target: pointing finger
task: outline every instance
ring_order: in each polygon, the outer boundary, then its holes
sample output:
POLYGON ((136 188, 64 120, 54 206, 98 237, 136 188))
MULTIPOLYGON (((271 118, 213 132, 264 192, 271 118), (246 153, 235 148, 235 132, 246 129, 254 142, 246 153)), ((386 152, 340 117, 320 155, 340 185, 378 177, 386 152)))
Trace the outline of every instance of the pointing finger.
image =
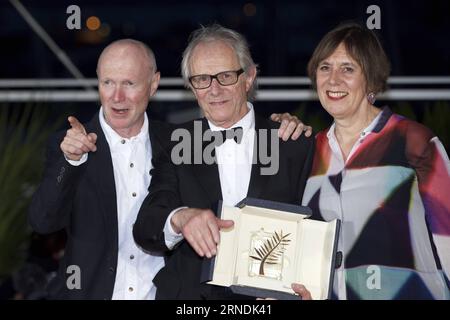
POLYGON ((84 127, 78 120, 78 119, 72 116, 70 116, 69 115, 68 120, 72 128, 84 134, 86 134, 86 131, 84 127))

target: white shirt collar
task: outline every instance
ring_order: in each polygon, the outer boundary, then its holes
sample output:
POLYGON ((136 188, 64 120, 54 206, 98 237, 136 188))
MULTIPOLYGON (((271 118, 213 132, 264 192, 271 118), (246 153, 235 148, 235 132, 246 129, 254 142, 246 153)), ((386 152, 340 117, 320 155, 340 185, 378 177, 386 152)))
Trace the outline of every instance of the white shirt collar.
POLYGON ((148 118, 146 113, 144 113, 144 122, 142 127, 140 131, 136 136, 129 138, 123 138, 107 123, 103 113, 103 107, 101 107, 99 114, 99 120, 107 141, 111 149, 112 148, 123 141, 137 140, 144 141, 149 137, 149 123, 148 118))
MULTIPOLYGON (((252 103, 248 102, 247 101, 247 105, 248 111, 244 117, 227 129, 229 129, 237 127, 242 127, 244 132, 245 132, 250 129, 254 128, 255 118, 254 110, 253 107, 252 103)), ((226 128, 220 127, 215 125, 210 121, 208 119, 208 123, 210 127, 211 131, 216 131, 227 130, 226 128)))
MULTIPOLYGON (((382 113, 383 112, 379 112, 378 114, 366 128, 361 132, 360 137, 363 137, 370 133, 374 129, 381 117, 382 113)), ((331 139, 336 140, 335 133, 335 128, 336 124, 334 121, 327 133, 328 140, 329 139, 331 139)))

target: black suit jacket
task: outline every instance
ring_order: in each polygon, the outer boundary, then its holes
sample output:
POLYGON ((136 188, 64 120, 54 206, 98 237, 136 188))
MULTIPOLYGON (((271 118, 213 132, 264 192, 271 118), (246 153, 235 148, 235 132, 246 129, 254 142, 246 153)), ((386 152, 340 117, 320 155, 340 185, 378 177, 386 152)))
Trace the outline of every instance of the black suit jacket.
MULTIPOLYGON (((157 154, 153 153, 154 165, 149 193, 142 206, 134 227, 134 236, 137 243, 147 250, 164 251, 168 250, 165 244, 163 229, 167 218, 172 210, 182 206, 197 208, 210 208, 214 210, 218 202, 222 198, 218 168, 217 164, 184 164, 174 165, 170 159, 171 147, 164 149, 160 149, 157 154)), ((314 138, 302 136, 296 141, 290 140, 286 142, 280 140, 279 149, 279 171, 273 175, 261 175, 260 170, 263 166, 260 161, 253 165, 247 197, 251 197, 288 203, 300 204, 305 184, 309 174, 313 155, 314 138)), ((200 277, 202 260, 184 239, 166 261, 166 266, 156 275, 154 282, 157 287, 157 299, 168 299, 237 298, 228 292, 217 287, 200 283, 200 277)), ((255 116, 255 129, 278 129, 280 124, 255 116)), ((193 134, 193 121, 181 126, 193 134)), ((207 121, 202 119, 203 130, 209 129, 207 121)))
MULTIPOLYGON (((34 195, 29 210, 29 223, 36 232, 44 234, 65 229, 67 234, 67 242, 64 256, 61 261, 57 275, 51 282, 48 289, 50 298, 63 299, 111 299, 115 281, 118 251, 118 227, 116 194, 113 169, 109 146, 101 127, 97 113, 91 121, 85 125, 87 132, 93 132, 97 134, 97 151, 89 153, 87 162, 77 167, 70 165, 65 159, 59 146, 66 132, 61 132, 51 139, 47 151, 45 169, 42 181, 34 195), (80 270, 81 288, 69 290, 66 284, 67 280, 74 272, 67 268, 72 265, 78 266, 80 270)), ((149 121, 149 128, 152 147, 155 140, 154 132, 165 124, 149 121)))

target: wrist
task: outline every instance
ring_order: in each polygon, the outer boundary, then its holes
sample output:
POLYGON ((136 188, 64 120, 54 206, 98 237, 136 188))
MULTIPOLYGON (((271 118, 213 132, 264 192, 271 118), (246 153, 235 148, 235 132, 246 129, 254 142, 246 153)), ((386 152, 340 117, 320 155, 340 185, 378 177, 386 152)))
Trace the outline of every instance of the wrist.
POLYGON ((172 216, 170 221, 171 225, 172 228, 175 233, 180 234, 181 232, 180 219, 180 215, 181 215, 183 210, 181 210, 177 212, 172 216))

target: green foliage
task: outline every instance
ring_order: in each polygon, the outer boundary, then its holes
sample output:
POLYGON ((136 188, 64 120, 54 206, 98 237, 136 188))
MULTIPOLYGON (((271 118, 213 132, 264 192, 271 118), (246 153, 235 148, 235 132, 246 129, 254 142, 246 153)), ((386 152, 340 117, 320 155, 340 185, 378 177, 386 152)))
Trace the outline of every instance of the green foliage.
POLYGON ((431 105, 426 106, 425 111, 424 117, 422 123, 426 126, 433 130, 434 133, 436 134, 447 149, 448 151, 450 148, 450 105, 448 102, 438 101, 431 105))
POLYGON ((405 102, 398 102, 397 104, 393 105, 392 104, 391 110, 395 113, 402 115, 407 118, 411 120, 417 121, 417 117, 418 118, 413 108, 409 103, 405 102))
POLYGON ((27 224, 27 210, 42 169, 43 159, 42 155, 49 134, 54 131, 59 122, 48 127, 48 113, 44 106, 34 106, 30 104, 24 107, 19 105, 9 106, 0 106, 0 230, 0 282, 19 268, 25 259, 31 232, 27 224))

